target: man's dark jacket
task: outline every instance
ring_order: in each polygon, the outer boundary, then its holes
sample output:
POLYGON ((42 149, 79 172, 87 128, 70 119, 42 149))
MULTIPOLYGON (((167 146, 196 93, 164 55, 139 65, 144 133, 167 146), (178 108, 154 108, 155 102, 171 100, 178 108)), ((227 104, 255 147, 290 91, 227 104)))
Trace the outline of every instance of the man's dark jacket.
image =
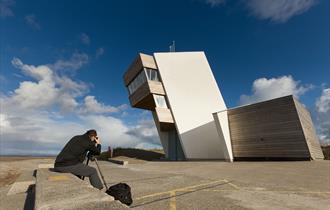
POLYGON ((101 146, 102 145, 98 144, 95 147, 95 142, 92 142, 87 134, 83 134, 83 135, 74 136, 65 146, 56 158, 55 163, 55 167, 70 166, 83 162, 85 158, 88 151, 92 152, 92 154, 97 155, 99 155, 101 150, 101 146))

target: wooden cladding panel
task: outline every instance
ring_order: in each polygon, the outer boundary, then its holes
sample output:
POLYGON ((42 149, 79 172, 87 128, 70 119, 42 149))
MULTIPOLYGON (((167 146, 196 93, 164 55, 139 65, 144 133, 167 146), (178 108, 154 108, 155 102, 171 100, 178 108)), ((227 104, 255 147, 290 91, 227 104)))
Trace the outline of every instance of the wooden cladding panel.
POLYGON ((275 107, 277 106, 281 106, 290 104, 294 103, 292 101, 292 96, 287 96, 283 97, 267 101, 257 103, 245 106, 239 107, 232 109, 230 109, 231 114, 233 115, 242 113, 246 113, 251 111, 255 111, 261 108, 264 110, 270 110, 275 107))
POLYGON ((150 93, 155 94, 161 95, 165 95, 165 92, 163 86, 161 82, 157 81, 148 80, 148 84, 150 93))
POLYGON ((124 80, 125 86, 129 86, 128 85, 135 77, 143 68, 142 61, 140 55, 133 61, 133 62, 125 73, 124 76, 124 80))
POLYGON ((149 87, 148 82, 146 82, 140 86, 133 94, 129 96, 129 99, 132 106, 135 107, 135 106, 138 102, 142 100, 149 95, 150 95, 149 87))
POLYGON ((157 117, 159 122, 170 123, 174 123, 174 121, 170 110, 166 108, 164 108, 156 107, 155 109, 157 117))
POLYGON ((175 130, 175 126, 171 111, 169 109, 165 108, 156 107, 155 109, 155 113, 158 121, 160 125, 160 129, 163 131, 175 130))
POLYGON ((156 64, 153 56, 148 55, 140 53, 141 54, 139 54, 142 61, 143 68, 144 67, 153 69, 157 69, 157 65, 156 64))
POLYGON ((128 85, 138 74, 144 67, 148 68, 157 69, 157 67, 154 59, 153 56, 148 55, 140 53, 125 73, 124 76, 124 80, 125 86, 129 86, 128 85))
POLYGON ((294 101, 292 96, 284 97, 228 110, 228 118, 231 136, 233 154, 234 158, 265 158, 269 157, 274 158, 309 158, 310 154, 306 142, 296 109, 294 101))
POLYGON ((312 159, 324 159, 324 156, 320 145, 319 140, 316 134, 311 117, 309 112, 301 103, 294 99, 294 101, 296 105, 298 114, 306 140, 312 159))
POLYGON ((155 103, 152 94, 165 95, 165 92, 161 82, 148 80, 139 87, 133 94, 129 96, 130 104, 131 102, 132 107, 140 108, 150 110, 154 110, 155 106, 155 103))
POLYGON ((134 106, 135 108, 139 108, 152 111, 155 109, 156 105, 152 94, 150 94, 148 95, 144 98, 136 103, 134 106))

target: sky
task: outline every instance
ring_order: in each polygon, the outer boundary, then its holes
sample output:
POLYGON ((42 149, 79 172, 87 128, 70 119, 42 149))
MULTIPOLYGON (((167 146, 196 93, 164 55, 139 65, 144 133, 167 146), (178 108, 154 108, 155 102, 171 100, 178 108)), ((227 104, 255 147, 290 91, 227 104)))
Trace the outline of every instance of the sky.
POLYGON ((5 155, 13 154, 28 155, 57 154, 70 138, 92 128, 98 131, 104 150, 109 146, 116 147, 157 148, 161 147, 153 119, 150 112, 130 107, 127 90, 124 85, 123 75, 138 53, 168 52, 173 39, 176 44, 176 51, 204 51, 211 67, 226 104, 229 108, 292 94, 310 110, 316 130, 322 144, 330 144, 330 0, 176 0, 159 1, 152 0, 130 1, 82 0, 78 1, 52 0, 48 1, 38 0, 23 1, 13 0, 0 0, 0 154, 5 155))

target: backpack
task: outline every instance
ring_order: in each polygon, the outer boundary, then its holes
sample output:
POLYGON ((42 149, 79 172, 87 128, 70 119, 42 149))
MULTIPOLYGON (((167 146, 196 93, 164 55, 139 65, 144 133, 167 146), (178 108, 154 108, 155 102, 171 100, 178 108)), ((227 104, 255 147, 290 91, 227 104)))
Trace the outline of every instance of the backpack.
POLYGON ((114 197, 116 199, 114 200, 119 200, 120 202, 125 204, 129 206, 130 205, 132 204, 131 190, 130 186, 125 183, 120 183, 115 185, 114 185, 109 188, 106 192, 108 194, 114 197))

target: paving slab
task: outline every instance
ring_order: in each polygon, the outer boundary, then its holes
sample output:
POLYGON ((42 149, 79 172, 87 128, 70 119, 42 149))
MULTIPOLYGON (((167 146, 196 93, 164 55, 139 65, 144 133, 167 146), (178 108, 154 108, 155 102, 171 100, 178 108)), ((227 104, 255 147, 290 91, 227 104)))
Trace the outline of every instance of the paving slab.
MULTIPOLYGON (((269 209, 280 209, 311 210, 330 209, 330 161, 320 161, 260 162, 238 162, 230 163, 218 161, 168 162, 164 161, 156 162, 147 162, 143 164, 129 164, 125 166, 110 163, 106 161, 98 161, 107 182, 110 185, 120 182, 126 182, 131 186, 133 198, 133 203, 131 208, 147 210, 162 209, 174 210, 175 209, 185 210, 200 209, 230 209, 241 210, 254 209, 258 210, 269 209)), ((91 166, 96 165, 92 161, 91 166)))
POLYGON ((69 173, 63 173, 53 172, 52 169, 46 168, 40 168, 37 170, 36 181, 36 187, 35 210, 68 210, 91 209, 99 210, 110 209, 127 209, 127 206, 124 205, 117 201, 115 201, 113 197, 108 195, 102 191, 92 187, 91 185, 79 179, 75 176, 69 173))
MULTIPOLYGON (((126 182, 131 186, 133 199, 132 209, 154 210, 167 209, 165 210, 224 209, 246 210, 251 209, 280 209, 309 210, 330 209, 330 161, 315 161, 245 162, 238 162, 230 163, 218 161, 169 162, 165 161, 155 161, 124 165, 113 164, 107 161, 98 161, 108 186, 122 182, 126 182)), ((63 209, 63 205, 71 205, 70 202, 86 202, 95 195, 78 195, 76 200, 77 192, 72 192, 68 189, 61 188, 75 188, 67 184, 72 178, 88 186, 92 190, 88 180, 81 181, 77 177, 63 173, 55 173, 48 176, 46 181, 55 183, 60 193, 63 190, 65 196, 51 195, 58 199, 63 199, 67 201, 58 204, 57 209, 63 209)), ((22 193, 7 195, 12 185, 6 185, 0 188, 0 209, 8 210, 17 209, 32 210, 30 202, 34 200, 33 187, 30 193, 22 193)), ((16 181, 28 181, 32 175, 32 168, 39 168, 35 159, 27 161, 13 162, 3 167, 9 170, 13 167, 30 169, 16 181)), ((89 204, 84 203, 83 209, 93 209, 93 201, 89 204)), ((119 209, 123 207, 116 203, 120 206, 99 207, 105 209, 119 209)), ((51 163, 40 159, 38 163, 46 164, 51 163)), ((95 162, 91 161, 90 165, 96 168, 95 162)), ((51 205, 45 208, 52 209, 51 205)), ((52 202, 58 202, 55 198, 52 202)))

